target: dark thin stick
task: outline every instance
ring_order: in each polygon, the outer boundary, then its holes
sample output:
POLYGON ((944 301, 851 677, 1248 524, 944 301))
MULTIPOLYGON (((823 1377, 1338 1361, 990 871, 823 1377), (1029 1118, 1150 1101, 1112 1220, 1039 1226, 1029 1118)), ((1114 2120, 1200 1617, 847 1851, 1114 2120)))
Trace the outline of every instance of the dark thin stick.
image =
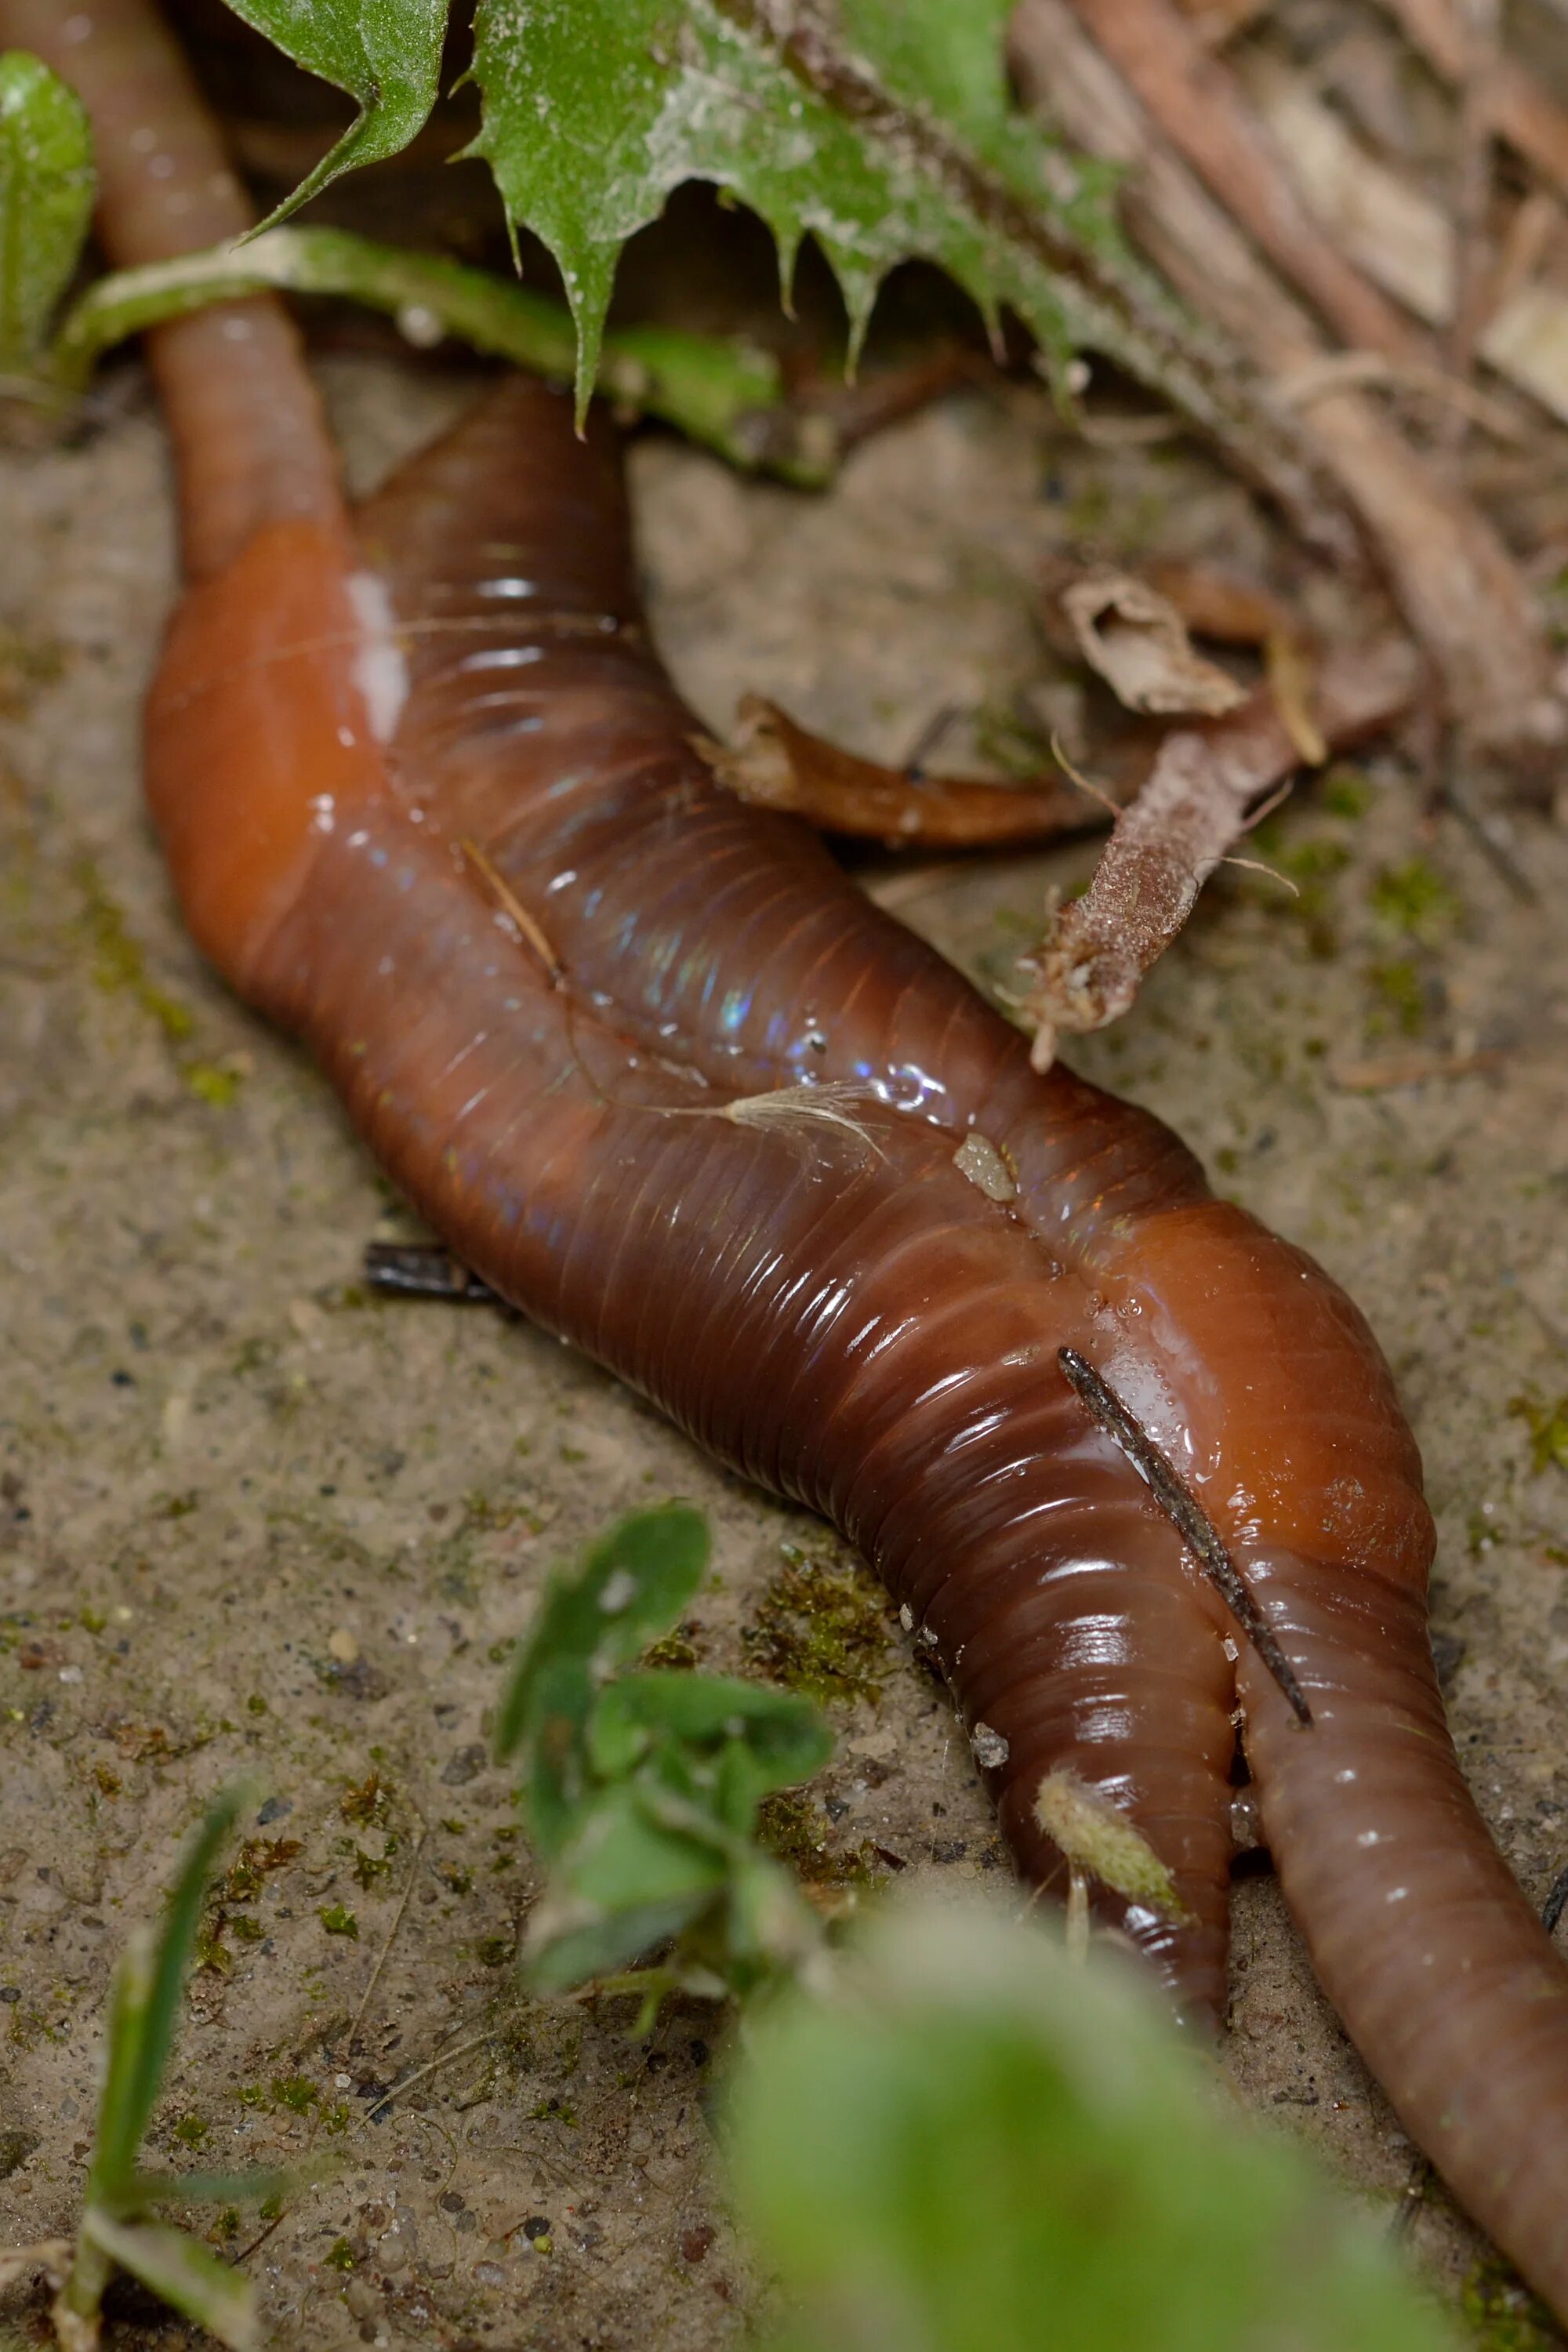
POLYGON ((903 773, 910 783, 925 782, 927 775, 927 763, 959 715, 956 706, 943 703, 921 728, 903 763, 903 773))
POLYGON ((1568 1906, 1568 1866, 1564 1866, 1555 1878, 1542 1907, 1542 1922, 1549 1936, 1554 1934, 1565 1909, 1568 1906))
POLYGON ((1389 2226, 1389 2237, 1397 2242, 1406 2238, 1414 2227, 1415 2217, 1425 2203, 1428 2190, 1435 2177, 1435 2168, 1428 2158, 1418 2153, 1413 2160, 1409 2176, 1394 2208, 1389 2226))
POLYGON ((1264 1619, 1216 1530, 1182 1477, 1120 1398, 1077 1351, 1064 1346, 1057 1358, 1063 1372, 1099 1424, 1111 1436, 1143 1478, 1241 1627, 1303 1726, 1311 1726, 1310 1706, 1288 1659, 1264 1619))
POLYGON ((396 1296, 431 1297, 463 1303, 500 1304, 496 1293, 439 1244, 403 1244, 374 1242, 366 1245, 363 1257, 364 1278, 372 1289, 396 1296))
POLYGON ((1451 732, 1445 749, 1437 793, 1439 803, 1457 819, 1515 898, 1524 904, 1539 905, 1540 893, 1502 839, 1498 836, 1486 814, 1476 807, 1459 783, 1457 773, 1458 757, 1457 737, 1451 732))

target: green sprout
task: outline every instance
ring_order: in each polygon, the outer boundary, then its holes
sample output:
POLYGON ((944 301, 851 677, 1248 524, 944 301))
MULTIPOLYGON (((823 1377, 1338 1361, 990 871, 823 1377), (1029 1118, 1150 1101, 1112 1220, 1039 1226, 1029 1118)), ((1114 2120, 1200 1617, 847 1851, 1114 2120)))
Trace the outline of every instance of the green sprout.
POLYGON ((74 2239, 0 2253, 0 2284, 40 2265, 64 2273, 51 2315, 61 2352, 94 2352, 100 2342, 103 2295, 116 2269, 127 2271, 168 2305, 237 2352, 257 2341, 251 2283, 183 2229, 151 2218, 163 2207, 268 2200, 280 2194, 298 2176, 258 2168, 234 2176, 143 2170, 139 2158, 169 2058, 208 1883, 247 1793, 235 1789, 216 1799, 190 1843, 159 1923, 134 1930, 118 1963, 110 1990, 103 2079, 81 2214, 74 2239))
POLYGON ((604 1991, 638 1991, 649 2022, 665 1993, 679 1990, 711 1998, 750 1990, 800 1963, 819 1932, 791 1875, 755 1843, 758 1812, 768 1795, 810 1778, 828 1759, 832 1739, 815 1706, 799 1696, 731 1678, 635 1666, 644 1651, 676 1622, 697 1589, 709 1556, 706 1523, 695 1510, 674 1505, 627 1517, 591 1548, 573 1573, 552 1579, 508 1686, 496 1734, 497 1758, 522 1763, 521 1804, 534 1847, 550 1866, 549 1884, 531 1919, 523 1957, 528 1981, 546 1992, 594 1982, 604 1991), (616 1974, 665 1943, 672 1948, 661 1966, 616 1974))

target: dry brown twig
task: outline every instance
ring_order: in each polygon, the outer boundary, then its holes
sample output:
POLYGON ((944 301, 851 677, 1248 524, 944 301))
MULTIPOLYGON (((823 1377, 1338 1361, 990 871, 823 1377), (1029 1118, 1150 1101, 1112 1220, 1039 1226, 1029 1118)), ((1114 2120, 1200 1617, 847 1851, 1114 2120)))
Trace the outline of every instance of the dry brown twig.
MULTIPOLYGON (((1535 601, 1496 532, 1467 497, 1420 459, 1369 397, 1349 390, 1314 401, 1304 415, 1312 436, 1361 515, 1405 617, 1440 676, 1450 709, 1475 741, 1520 756, 1558 752, 1568 719, 1552 694, 1549 649, 1535 601)), ((1254 363, 1276 383, 1326 353, 1325 337, 1195 175, 1065 0, 1020 0, 1010 25, 1010 56, 1020 87, 1079 143, 1130 167, 1125 210, 1135 236, 1180 291, 1228 331, 1254 363)), ((1129 19, 1156 13, 1195 39, 1166 0, 1121 0, 1129 19)))
POLYGON ((1276 267, 1301 291, 1347 343, 1409 362, 1429 362, 1433 355, 1426 337, 1371 284, 1321 228, 1302 202, 1270 139, 1227 66, 1209 53, 1192 24, 1170 0, 1071 0, 1081 24, 1184 160, 1276 267))
MULTIPOLYGON (((1167 734, 1146 782, 1118 819, 1086 895, 1061 910, 1044 946, 1029 960, 1035 975, 1021 1009, 1037 1025, 1033 1059, 1038 1068, 1049 1067, 1060 1032, 1096 1029, 1119 1017, 1131 1005, 1142 978, 1186 921, 1203 883, 1247 828, 1255 804, 1301 764, 1300 742, 1267 686, 1228 716, 1167 734)), ((1310 717, 1325 748, 1343 748, 1389 727, 1409 706, 1420 676, 1416 655, 1403 639, 1390 638, 1359 652, 1342 651, 1325 659, 1310 696, 1310 717)))
MULTIPOLYGON (((1491 128, 1530 163, 1568 196, 1568 110, 1544 91, 1515 58, 1499 54, 1490 61, 1487 101, 1491 128)), ((1462 84, 1470 71, 1470 42, 1465 19, 1451 0, 1381 0, 1414 47, 1442 79, 1462 84)))

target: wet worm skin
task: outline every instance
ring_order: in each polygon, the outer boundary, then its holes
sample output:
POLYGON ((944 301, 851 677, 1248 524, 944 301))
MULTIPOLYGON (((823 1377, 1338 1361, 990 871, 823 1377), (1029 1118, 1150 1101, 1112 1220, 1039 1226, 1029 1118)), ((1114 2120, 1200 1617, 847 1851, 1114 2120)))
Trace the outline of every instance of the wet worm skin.
MULTIPOLYGON (((580 445, 554 393, 510 382, 350 520, 318 463, 324 438, 285 325, 257 303, 253 336, 195 347, 161 340, 195 573, 148 702, 147 788, 194 933, 248 999, 310 1043, 373 1150, 466 1264, 505 1297, 638 1386, 710 1453, 830 1517, 875 1566, 950 1682, 1022 1870, 1047 1887, 1066 1876, 1033 1811, 1042 1776, 1067 1768, 1128 1812, 1172 1873, 1182 1911, 1100 1902, 1195 2011, 1223 2007, 1235 1710, 1284 1887, 1324 1985, 1406 2124, 1469 2207, 1562 2310, 1568 2310, 1568 1976, 1487 1835, 1458 1773, 1431 1668, 1424 1607, 1432 1538, 1414 1443, 1367 1326, 1312 1262, 1207 1192, 1194 1160, 1159 1123, 1059 1069, 1036 1076, 1025 1043, 931 951, 863 899, 808 833, 726 796, 689 745, 693 728, 643 635, 615 445, 602 422, 580 445), (1142 1481, 1061 1374, 1065 1346, 1111 1386, 1204 1507, 1310 1703, 1303 1729, 1142 1481), (954 1161, 977 1135, 1010 1171, 1010 1198, 992 1199, 954 1161)), ((48 54, 93 109, 123 257, 142 258, 127 75, 194 154, 191 103, 138 0, 97 0, 88 37, 68 42, 46 0, 0 0, 0 30, 48 54)), ((190 197, 187 242, 201 242, 205 162, 158 184, 190 197)))

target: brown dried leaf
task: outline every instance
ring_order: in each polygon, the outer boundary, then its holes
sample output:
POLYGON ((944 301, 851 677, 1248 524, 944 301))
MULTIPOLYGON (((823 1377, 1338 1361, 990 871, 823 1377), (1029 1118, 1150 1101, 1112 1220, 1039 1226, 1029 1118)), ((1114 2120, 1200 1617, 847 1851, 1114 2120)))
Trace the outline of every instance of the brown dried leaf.
POLYGON ((812 734, 765 698, 749 693, 738 705, 734 748, 727 750, 699 737, 692 740, 721 782, 745 801, 795 814, 826 831, 881 841, 890 847, 964 847, 1024 844, 1081 829, 1097 822, 1094 807, 1077 791, 1054 775, 1019 785, 913 775, 861 759, 812 734))
POLYGON ((1219 717, 1247 700, 1246 690, 1225 671, 1194 651, 1180 614, 1168 599, 1133 575, 1108 570, 1090 572, 1063 591, 1059 599, 1084 659, 1105 679, 1126 709, 1154 715, 1219 717))

